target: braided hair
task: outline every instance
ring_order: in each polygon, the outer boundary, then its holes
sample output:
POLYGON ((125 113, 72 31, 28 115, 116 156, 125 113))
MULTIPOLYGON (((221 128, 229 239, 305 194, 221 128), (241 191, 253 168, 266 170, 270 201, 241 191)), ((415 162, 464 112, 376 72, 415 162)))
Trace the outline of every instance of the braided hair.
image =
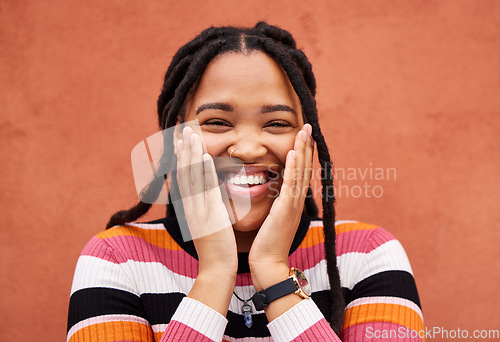
MULTIPOLYGON (((210 62, 217 56, 227 52, 248 53, 254 51, 261 51, 269 56, 282 67, 299 97, 305 122, 312 125, 312 138, 316 141, 319 162, 321 166, 323 222, 325 241, 324 246, 332 300, 331 316, 329 322, 334 331, 339 335, 343 318, 344 304, 337 265, 335 249, 335 218, 332 162, 325 140, 319 125, 315 98, 316 84, 311 64, 304 53, 296 47, 295 41, 289 31, 259 21, 254 28, 218 27, 211 27, 202 32, 190 42, 180 48, 173 58, 165 76, 163 86, 157 102, 158 123, 163 130, 184 121, 186 100, 196 86, 197 82, 210 62)), ((130 209, 115 213, 107 224, 107 228, 136 220, 147 212, 158 195, 161 188, 158 184, 164 183, 164 176, 158 176, 144 193, 141 201, 130 209)), ((305 202, 306 213, 311 216, 317 216, 318 212, 310 187, 305 202)), ((175 216, 172 204, 167 204, 167 216, 175 216)), ((169 163, 169 158, 163 158, 163 163, 169 163)), ((163 165, 164 169, 168 170, 170 165, 163 165)), ((164 142, 171 145, 171 139, 164 142)))

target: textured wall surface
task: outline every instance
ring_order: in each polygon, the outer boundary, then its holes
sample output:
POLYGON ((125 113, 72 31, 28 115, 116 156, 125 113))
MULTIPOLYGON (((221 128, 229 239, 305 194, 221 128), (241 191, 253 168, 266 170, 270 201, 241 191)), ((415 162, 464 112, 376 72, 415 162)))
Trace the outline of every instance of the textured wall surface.
MULTIPOLYGON (((0 1, 0 137, 1 141, 0 202, 2 225, 0 232, 1 341, 56 341, 64 339, 69 292, 76 260, 86 242, 104 227, 111 214, 136 202, 129 152, 142 139, 156 132, 155 104, 165 70, 177 48, 207 26, 224 24, 251 25, 262 19, 289 29, 309 56, 317 76, 321 123, 338 170, 338 217, 377 223, 392 232, 404 245, 411 260, 421 298, 426 326, 450 329, 496 329, 500 328, 498 285, 500 281, 499 179, 500 77, 500 0, 388 1, 229 1, 206 2, 188 1, 4 1, 0 1)), ((158 207, 144 219, 157 218, 164 211, 158 207)))

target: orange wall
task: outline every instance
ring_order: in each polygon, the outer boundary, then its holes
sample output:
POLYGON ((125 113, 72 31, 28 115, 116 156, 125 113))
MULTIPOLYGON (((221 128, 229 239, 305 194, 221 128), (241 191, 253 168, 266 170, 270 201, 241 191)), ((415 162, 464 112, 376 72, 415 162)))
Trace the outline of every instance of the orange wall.
MULTIPOLYGON (((79 252, 92 235, 103 229, 111 213, 134 204, 136 199, 129 157, 134 144, 156 132, 155 104, 164 73, 175 50, 202 29, 213 24, 252 25, 261 18, 289 29, 310 57, 318 80, 318 100, 322 125, 337 166, 346 172, 339 185, 344 185, 337 207, 340 217, 379 223, 402 241, 411 260, 418 285, 427 326, 454 329, 498 329, 500 298, 497 289, 500 278, 499 184, 498 169, 500 90, 500 1, 378 1, 220 1, 204 5, 193 1, 49 1, 1 1, 0 6, 0 81, 1 197, 2 223, 0 244, 1 276, 1 341, 55 341, 64 339, 68 301, 73 271, 79 252), (375 177, 376 168, 397 170, 389 175, 375 177)), ((158 208, 148 219, 162 214, 158 208)))

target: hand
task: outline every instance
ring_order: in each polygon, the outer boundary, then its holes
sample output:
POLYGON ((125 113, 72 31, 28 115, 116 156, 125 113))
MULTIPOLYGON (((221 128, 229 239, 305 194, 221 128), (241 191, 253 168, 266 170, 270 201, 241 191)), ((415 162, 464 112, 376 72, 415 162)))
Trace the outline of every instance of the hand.
POLYGON ((268 215, 252 244, 249 255, 249 262, 253 284, 257 291, 264 289, 281 281, 288 277, 288 254, 301 218, 312 172, 312 162, 313 148, 311 142, 311 133, 312 129, 310 124, 305 124, 296 136, 293 150, 289 151, 286 160, 282 186, 279 196, 274 202, 268 215))
POLYGON ((215 168, 213 160, 209 154, 204 154, 200 135, 193 133, 192 127, 185 127, 182 133, 182 138, 176 142, 177 162, 177 179, 187 222, 200 262, 199 269, 200 273, 207 271, 227 272, 236 274, 237 266, 237 251, 235 238, 228 212, 222 200, 215 168))
POLYGON ((234 290, 238 265, 236 241, 228 213, 222 199, 218 184, 217 174, 213 160, 210 155, 204 154, 200 136, 194 133, 189 126, 183 129, 183 137, 176 142, 177 164, 177 179, 187 222, 198 255, 199 263, 198 274, 188 296, 210 307, 225 316, 234 290), (217 290, 213 291, 216 285, 217 290))

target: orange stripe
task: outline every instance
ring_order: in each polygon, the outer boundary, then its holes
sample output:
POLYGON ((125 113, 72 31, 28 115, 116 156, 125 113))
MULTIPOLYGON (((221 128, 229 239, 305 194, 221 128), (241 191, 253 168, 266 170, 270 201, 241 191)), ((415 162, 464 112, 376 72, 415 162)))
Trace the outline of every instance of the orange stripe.
POLYGON ((369 224, 361 222, 346 222, 348 223, 343 223, 336 225, 335 230, 336 228, 336 234, 344 233, 353 231, 362 230, 373 230, 377 228, 377 225, 369 224))
POLYGON ((107 230, 97 235, 98 238, 104 239, 121 236, 131 236, 138 237, 156 246, 172 250, 183 250, 175 241, 166 230, 153 230, 143 229, 138 227, 132 226, 118 226, 107 230))
POLYGON ((120 321, 116 322, 109 322, 96 324, 85 327, 74 333, 68 342, 83 342, 100 341, 104 342, 109 341, 125 340, 136 341, 147 341, 154 342, 153 333, 150 327, 147 325, 135 322, 123 322, 120 321))
POLYGON ((376 321, 383 322, 387 322, 399 324, 407 327, 413 330, 418 331, 424 328, 423 322, 419 314, 412 309, 402 305, 385 303, 377 303, 375 304, 366 304, 353 307, 346 310, 344 316, 344 323, 342 329, 345 329, 356 324, 367 323, 376 321))
POLYGON ((154 337, 155 341, 160 341, 165 331, 165 330, 162 331, 154 333, 154 337))
MULTIPOLYGON (((313 226, 309 228, 308 232, 299 247, 300 248, 307 248, 324 242, 323 226, 313 226)), ((369 224, 357 222, 352 223, 344 223, 336 225, 335 229, 337 234, 355 231, 360 230, 374 230, 378 226, 369 224)))

